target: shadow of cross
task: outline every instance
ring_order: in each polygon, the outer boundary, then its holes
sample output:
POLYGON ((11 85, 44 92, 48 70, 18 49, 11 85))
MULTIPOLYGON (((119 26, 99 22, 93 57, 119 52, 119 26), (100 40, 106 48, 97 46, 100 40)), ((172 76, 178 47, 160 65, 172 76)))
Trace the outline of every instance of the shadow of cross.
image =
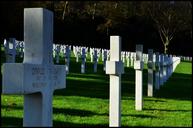
POLYGON ((66 78, 65 65, 53 65, 52 51, 53 37, 53 13, 47 9, 39 8, 24 8, 24 40, 25 44, 24 59, 23 63, 7 63, 3 64, 3 94, 24 94, 24 111, 23 126, 52 126, 52 101, 53 91, 56 89, 60 89, 65 88, 66 84, 66 78))

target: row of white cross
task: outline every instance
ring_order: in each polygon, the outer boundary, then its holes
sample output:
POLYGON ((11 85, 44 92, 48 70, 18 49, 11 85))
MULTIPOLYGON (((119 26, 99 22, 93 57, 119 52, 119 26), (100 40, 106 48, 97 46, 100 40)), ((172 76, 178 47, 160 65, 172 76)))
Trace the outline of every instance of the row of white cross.
MULTIPOLYGON (((56 63, 59 63, 60 59, 59 60, 61 53, 64 58, 70 56, 72 50, 73 52, 73 53, 76 58, 76 62, 79 62, 79 58, 82 58, 82 56, 86 55, 85 61, 87 60, 88 56, 89 53, 90 55, 90 62, 93 62, 93 58, 97 58, 97 63, 98 61, 100 56, 102 57, 102 61, 104 61, 104 59, 109 60, 110 58, 110 49, 92 48, 81 46, 76 46, 57 44, 53 44, 53 57, 56 58, 56 63), (96 50, 97 54, 95 52, 96 50)), ((4 39, 4 45, 5 51, 7 55, 11 55, 13 57, 7 57, 13 59, 7 59, 7 62, 15 62, 15 56, 18 55, 19 55, 19 57, 23 58, 24 54, 24 41, 19 41, 14 38, 9 38, 8 40, 4 39)), ((134 65, 134 61, 136 56, 136 53, 134 52, 125 51, 121 51, 121 59, 123 62, 124 64, 126 61, 126 65, 127 67, 132 66, 134 65)), ((181 58, 181 60, 188 61, 192 61, 192 57, 184 56, 177 56, 181 58)), ((143 59, 144 63, 147 63, 148 58, 148 54, 143 53, 143 59)), ((172 57, 176 57, 176 55, 172 55, 172 57)), ((154 55, 155 57, 155 54, 154 55)), ((155 59, 154 60, 155 62, 155 59)))
MULTIPOLYGON (((112 127, 121 127, 121 76, 124 72, 124 68, 123 63, 121 60, 121 38, 118 36, 111 36, 110 39, 110 50, 111 52, 110 59, 111 60, 106 62, 107 67, 106 74, 110 74, 110 96, 109 115, 109 126, 112 127)), ((176 67, 180 62, 180 58, 178 57, 174 57, 161 54, 160 56, 158 52, 156 52, 155 61, 154 63, 153 59, 153 50, 149 48, 148 53, 149 56, 148 61, 148 83, 147 96, 153 97, 153 90, 158 90, 160 89, 160 85, 164 85, 164 84, 168 79, 174 71, 176 67), (155 86, 154 83, 154 73, 155 75, 155 86)), ((135 110, 141 111, 143 108, 143 70, 144 66, 143 57, 143 45, 138 44, 140 45, 136 45, 136 60, 134 61, 135 77, 135 110)))
MULTIPOLYGON (((52 46, 53 39, 53 13, 47 9, 39 8, 29 8, 24 10, 24 38, 25 44, 24 55, 24 59, 23 63, 4 63, 2 68, 3 80, 3 85, 2 89, 3 94, 20 94, 24 95, 24 111, 23 126, 52 126, 52 116, 53 112, 52 107, 52 99, 54 90, 59 89, 66 88, 66 65, 53 65, 53 44, 52 46)), ((124 72, 124 65, 121 59, 121 38, 118 36, 110 36, 110 60, 103 59, 106 60, 106 73, 110 75, 110 94, 109 117, 109 127, 121 127, 121 76, 124 72)), ((176 66, 180 63, 180 57, 169 57, 161 55, 161 62, 157 61, 159 57, 157 52, 156 55, 156 60, 153 64, 153 50, 149 50, 148 67, 148 96, 153 96, 153 70, 155 70, 156 81, 156 89, 159 89, 159 86, 164 84, 174 70, 176 66)), ((136 45, 136 59, 134 62, 134 68, 136 71, 135 84, 135 110, 142 110, 143 106, 143 94, 142 96, 143 88, 143 82, 142 73, 144 64, 143 59, 143 45, 136 45)), ((93 52, 96 56, 97 50, 94 49, 93 52)), ((97 58, 93 57, 93 61, 96 62, 97 58)), ((85 61, 80 66, 85 66, 85 61)), ((81 52, 85 53, 84 48, 81 52)), ((81 58, 85 58, 86 54, 82 54, 85 56, 81 58)), ((85 70, 81 70, 82 74, 85 70)))
MULTIPOLYGON (((97 72, 97 64, 99 61, 100 56, 102 57, 103 67, 104 72, 106 69, 106 61, 110 59, 110 50, 106 49, 92 48, 76 46, 73 46, 73 50, 74 55, 76 58, 76 62, 79 62, 79 58, 81 58, 81 73, 85 73, 86 67, 85 69, 86 60, 88 60, 88 54, 90 54, 90 62, 94 63, 93 71, 96 72, 97 72)), ((18 41, 13 38, 9 38, 8 41, 5 40, 6 43, 3 44, 5 44, 6 62, 9 63, 13 62, 14 64, 15 60, 16 51, 18 51, 18 56, 19 54, 21 58, 22 57, 24 56, 24 41, 18 41), (14 49, 15 43, 14 43, 15 41, 17 45, 15 46, 23 46, 21 47, 17 47, 20 49, 16 50, 14 49)), ((53 44, 53 57, 55 58, 56 62, 57 65, 59 63, 61 56, 65 61, 66 68, 66 72, 68 75, 69 71, 71 51, 71 46, 65 45, 53 44)), ((136 54, 135 52, 121 51, 121 60, 123 61, 123 65, 127 67, 132 67, 134 66, 134 62, 136 59, 136 54)), ((146 54, 143 53, 143 61, 146 65, 148 62, 148 60, 150 55, 146 54)), ((151 61, 155 62, 156 60, 156 56, 155 53, 152 53, 153 56, 151 61)), ((157 55, 158 60, 157 61, 161 61, 161 57, 164 55, 157 55)), ((169 55, 170 59, 172 58, 172 55, 169 55)))

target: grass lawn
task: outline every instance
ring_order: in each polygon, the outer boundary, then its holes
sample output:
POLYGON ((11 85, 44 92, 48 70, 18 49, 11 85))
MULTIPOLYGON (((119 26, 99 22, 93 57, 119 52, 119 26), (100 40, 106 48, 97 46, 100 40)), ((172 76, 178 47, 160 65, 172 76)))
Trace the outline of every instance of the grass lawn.
MULTIPOLYGON (((135 73, 134 69, 130 68, 125 68, 125 74, 122 75, 122 82, 121 93, 122 97, 121 104, 121 126, 135 126, 156 127, 160 127, 164 126, 169 127, 192 127, 192 62, 181 62, 177 67, 175 71, 165 84, 157 91, 155 91, 154 97, 147 97, 147 71, 148 70, 144 69, 143 76, 143 86, 144 104, 143 111, 135 111, 134 100, 135 96, 134 92, 135 86, 134 87, 135 81, 135 73)), ((66 84, 67 89, 57 90, 54 92, 53 103, 53 126, 66 126, 70 127, 75 126, 104 126, 109 127, 109 76, 101 69, 103 68, 102 63, 98 63, 98 72, 93 74, 93 66, 90 62, 86 63, 86 73, 81 75, 80 70, 80 62, 76 63, 74 56, 71 56, 70 69, 70 74, 67 75, 66 84)), ((23 95, 5 95, 1 94, 1 126, 22 126, 23 112, 23 95)), ((1 63, 5 61, 5 57, 1 55, 1 63)), ((16 62, 22 62, 19 58, 16 62)))

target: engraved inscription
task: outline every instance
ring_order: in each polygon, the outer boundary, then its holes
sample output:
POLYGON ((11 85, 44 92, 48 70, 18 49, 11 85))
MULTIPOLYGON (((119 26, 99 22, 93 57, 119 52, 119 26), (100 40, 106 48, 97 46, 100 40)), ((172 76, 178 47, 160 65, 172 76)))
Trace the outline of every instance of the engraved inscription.
POLYGON ((59 67, 53 69, 53 82, 54 86, 56 86, 60 84, 60 80, 58 78, 61 68, 57 68, 59 67))
POLYGON ((32 86, 35 88, 38 88, 45 87, 47 83, 44 81, 46 81, 46 77, 45 68, 39 67, 32 67, 32 71, 31 69, 32 73, 31 71, 33 80, 32 86))
POLYGON ((44 68, 34 67, 32 69, 32 75, 44 75, 45 73, 45 69, 44 68))

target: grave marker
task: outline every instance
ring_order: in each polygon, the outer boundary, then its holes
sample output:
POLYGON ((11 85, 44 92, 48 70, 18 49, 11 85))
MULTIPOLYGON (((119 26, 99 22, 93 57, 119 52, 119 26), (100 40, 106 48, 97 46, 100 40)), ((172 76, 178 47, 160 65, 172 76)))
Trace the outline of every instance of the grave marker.
POLYGON ((90 62, 93 62, 93 50, 95 49, 91 48, 90 49, 90 60, 91 58, 90 62))
POLYGON ((134 67, 134 63, 136 59, 135 55, 136 57, 136 53, 132 52, 131 61, 131 66, 134 67))
POLYGON ((60 45, 56 45, 56 50, 55 48, 56 54, 56 63, 58 64, 59 63, 60 53, 60 45))
POLYGON ((126 59, 127 57, 127 67, 130 67, 130 52, 127 52, 126 59))
POLYGON ((143 85, 142 87, 143 83, 143 72, 142 72, 144 64, 142 60, 143 60, 142 56, 143 52, 143 45, 136 45, 136 61, 134 62, 135 76, 135 109, 138 110, 142 110, 143 104, 143 85))
POLYGON ((170 68, 169 69, 169 76, 171 76, 173 72, 173 65, 172 58, 173 58, 171 54, 169 57, 170 68))
POLYGON ((158 90, 160 86, 160 67, 159 56, 159 52, 156 52, 156 56, 155 67, 155 89, 158 90))
POLYGON ((94 73, 98 72, 97 71, 97 59, 98 61, 97 51, 98 50, 94 49, 94 55, 93 53, 94 63, 94 73))
POLYGON ((20 42, 19 48, 20 54, 20 58, 23 58, 24 54, 24 42, 22 42, 24 41, 20 42))
POLYGON ((24 127, 28 126, 39 126, 37 127, 43 126, 52 127, 52 101, 53 93, 55 89, 60 89, 65 88, 66 81, 65 66, 63 65, 53 65, 52 55, 53 29, 53 13, 47 9, 39 8, 24 8, 24 38, 25 46, 24 53, 25 51, 23 63, 8 63, 3 64, 3 85, 2 89, 3 94, 24 94, 24 110, 23 125, 24 127))
POLYGON ((107 50, 105 50, 107 49, 103 50, 102 58, 103 64, 103 70, 105 71, 106 70, 106 66, 107 56, 107 50))
POLYGON ((75 53, 76 58, 76 62, 79 62, 80 52, 78 45, 75 50, 76 54, 75 53))
POLYGON ((147 63, 148 71, 148 90, 147 88, 148 92, 148 96, 152 97, 153 95, 153 70, 154 66, 153 59, 153 49, 148 49, 148 65, 147 63))
POLYGON ((118 36, 110 36, 110 61, 106 61, 106 74, 109 74, 110 76, 110 97, 109 114, 109 127, 120 127, 121 125, 121 75, 124 71, 123 63, 121 60, 121 38, 118 36))
POLYGON ((85 73, 85 59, 86 57, 85 52, 85 48, 82 48, 81 59, 82 59, 81 66, 81 73, 85 73))
POLYGON ((6 62, 7 63, 14 63, 15 62, 16 50, 16 42, 15 38, 10 38, 6 41, 4 41, 6 47, 5 48, 6 62))
POLYGON ((163 71, 164 63, 163 65, 164 61, 164 58, 163 60, 164 55, 162 53, 160 56, 160 85, 163 85, 164 81, 164 79, 163 81, 164 77, 163 74, 164 76, 163 71))
POLYGON ((167 79, 167 64, 168 66, 167 59, 167 55, 165 54, 163 58, 163 82, 165 83, 167 79))
POLYGON ((65 46, 65 57, 64 55, 65 59, 66 70, 66 74, 69 74, 69 70, 70 58, 70 50, 69 46, 65 46))

